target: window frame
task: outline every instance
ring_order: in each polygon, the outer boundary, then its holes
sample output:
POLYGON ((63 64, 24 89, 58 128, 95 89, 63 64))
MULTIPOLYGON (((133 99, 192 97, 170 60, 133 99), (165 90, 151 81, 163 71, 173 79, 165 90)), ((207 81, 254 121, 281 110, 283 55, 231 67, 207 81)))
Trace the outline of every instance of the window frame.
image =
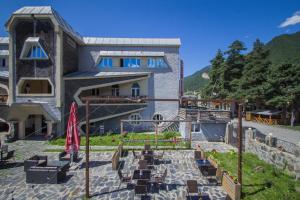
POLYGON ((163 123, 158 121, 164 120, 164 118, 162 114, 160 113, 156 113, 152 116, 152 120, 154 120, 154 123, 159 124, 163 123), (162 118, 160 119, 155 119, 156 116, 160 116, 162 118))
MULTIPOLYGON (((32 43, 26 46, 23 46, 23 48, 27 48, 25 50, 23 49, 21 53, 20 59, 23 60, 48 60, 49 58, 46 52, 42 46, 38 43, 32 43), (34 46, 35 48, 40 50, 40 56, 42 51, 44 55, 46 56, 44 57, 30 57, 28 56, 30 52, 31 53, 31 55, 33 50, 34 46)), ((36 53, 37 55, 37 51, 36 49, 36 53)))
POLYGON ((163 69, 168 67, 168 65, 165 59, 163 58, 165 57, 148 57, 147 60, 147 67, 153 69, 163 69), (160 65, 157 64, 160 63, 160 65))
MULTIPOLYGON (((120 59, 123 59, 123 63, 121 67, 126 68, 140 68, 141 66, 141 58, 135 57, 125 57, 120 59), (131 64, 130 65, 126 65, 127 61, 129 63, 127 64, 131 64)), ((121 65, 121 62, 120 63, 121 65)))
POLYGON ((4 57, 2 58, 0 59, 2 59, 1 64, 2 67, 6 67, 6 58, 4 57))
POLYGON ((136 98, 140 96, 140 85, 136 82, 132 84, 131 89, 131 97, 136 98))
POLYGON ((97 67, 102 68, 112 68, 113 66, 113 58, 111 57, 101 57, 99 63, 98 62, 97 67), (103 66, 101 66, 102 62, 104 62, 103 66))
MULTIPOLYGON (((129 115, 128 119, 131 120, 142 120, 142 117, 140 113, 133 113, 129 115), (131 118, 134 117, 134 119, 131 118), (139 119, 136 118, 137 116, 138 118, 139 119)), ((130 120, 130 124, 133 126, 136 126, 141 125, 141 122, 131 121, 130 120)))
POLYGON ((112 85, 111 88, 112 96, 117 97, 121 96, 120 95, 120 87, 117 83, 116 85, 112 85))
POLYGON ((50 78, 40 78, 26 77, 22 77, 18 82, 16 86, 16 96, 37 97, 47 97, 54 96, 54 94, 55 88, 50 78), (26 93, 20 92, 25 81, 27 81, 28 80, 43 80, 48 81, 48 82, 51 87, 51 93, 26 93))

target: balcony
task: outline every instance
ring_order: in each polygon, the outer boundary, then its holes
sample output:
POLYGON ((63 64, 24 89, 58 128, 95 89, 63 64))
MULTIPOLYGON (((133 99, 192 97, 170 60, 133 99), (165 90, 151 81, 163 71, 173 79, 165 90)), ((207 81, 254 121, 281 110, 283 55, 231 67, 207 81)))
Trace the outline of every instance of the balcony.
POLYGON ((88 99, 89 99, 91 104, 145 104, 147 96, 140 96, 136 97, 126 96, 81 96, 80 98, 83 103, 85 103, 87 98, 88 99))

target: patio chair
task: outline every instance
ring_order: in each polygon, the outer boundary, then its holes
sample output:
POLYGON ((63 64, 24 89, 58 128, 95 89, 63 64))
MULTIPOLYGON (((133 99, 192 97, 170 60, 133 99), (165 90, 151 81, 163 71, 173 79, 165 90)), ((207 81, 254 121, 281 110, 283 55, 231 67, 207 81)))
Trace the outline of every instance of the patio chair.
POLYGON ((164 153, 166 151, 161 152, 163 153, 159 153, 155 155, 154 156, 155 159, 163 159, 164 153))
POLYGON ((153 165, 154 163, 154 161, 153 156, 145 155, 144 156, 144 160, 146 160, 148 165, 153 165))
POLYGON ((139 169, 147 169, 148 168, 147 164, 148 164, 147 160, 139 160, 138 164, 139 164, 138 170, 139 169))
POLYGON ((162 173, 156 173, 152 178, 153 183, 156 185, 161 185, 165 184, 165 180, 167 175, 167 169, 164 169, 166 170, 162 173))
POLYGON ((131 183, 132 178, 130 177, 128 173, 122 173, 120 169, 118 171, 118 176, 120 180, 119 188, 121 184, 122 183, 131 183), (125 175, 127 176, 124 176, 125 175))
POLYGON ((134 191, 135 195, 147 196, 148 192, 148 186, 146 185, 135 185, 134 187, 134 191))
POLYGON ((135 160, 136 159, 141 159, 142 157, 142 155, 141 154, 137 154, 133 149, 132 152, 135 160))
POLYGON ((190 198, 192 197, 191 194, 197 194, 198 196, 198 185, 196 180, 187 180, 187 195, 188 193, 187 197, 190 198))

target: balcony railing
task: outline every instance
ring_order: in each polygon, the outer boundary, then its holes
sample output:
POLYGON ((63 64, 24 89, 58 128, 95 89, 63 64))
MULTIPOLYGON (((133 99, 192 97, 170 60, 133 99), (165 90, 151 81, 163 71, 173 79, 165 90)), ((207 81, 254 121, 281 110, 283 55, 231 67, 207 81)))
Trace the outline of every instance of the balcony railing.
POLYGON ((146 103, 145 98, 146 100, 147 96, 140 96, 136 97, 126 96, 80 96, 81 100, 84 104, 86 101, 86 99, 89 99, 91 104, 135 104, 146 103))
POLYGON ((6 104, 8 99, 8 95, 1 95, 0 93, 0 104, 6 104))

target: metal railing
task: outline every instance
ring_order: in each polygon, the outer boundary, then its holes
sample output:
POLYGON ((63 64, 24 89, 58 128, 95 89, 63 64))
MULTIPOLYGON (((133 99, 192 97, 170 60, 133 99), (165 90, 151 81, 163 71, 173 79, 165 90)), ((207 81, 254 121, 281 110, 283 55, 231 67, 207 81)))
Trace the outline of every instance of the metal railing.
POLYGON ((124 104, 141 103, 146 103, 145 98, 146 100, 147 96, 140 96, 136 97, 126 96, 82 96, 80 97, 83 103, 85 103, 87 97, 88 98, 93 98, 95 99, 91 101, 91 103, 104 104, 115 104, 120 103, 124 104))

